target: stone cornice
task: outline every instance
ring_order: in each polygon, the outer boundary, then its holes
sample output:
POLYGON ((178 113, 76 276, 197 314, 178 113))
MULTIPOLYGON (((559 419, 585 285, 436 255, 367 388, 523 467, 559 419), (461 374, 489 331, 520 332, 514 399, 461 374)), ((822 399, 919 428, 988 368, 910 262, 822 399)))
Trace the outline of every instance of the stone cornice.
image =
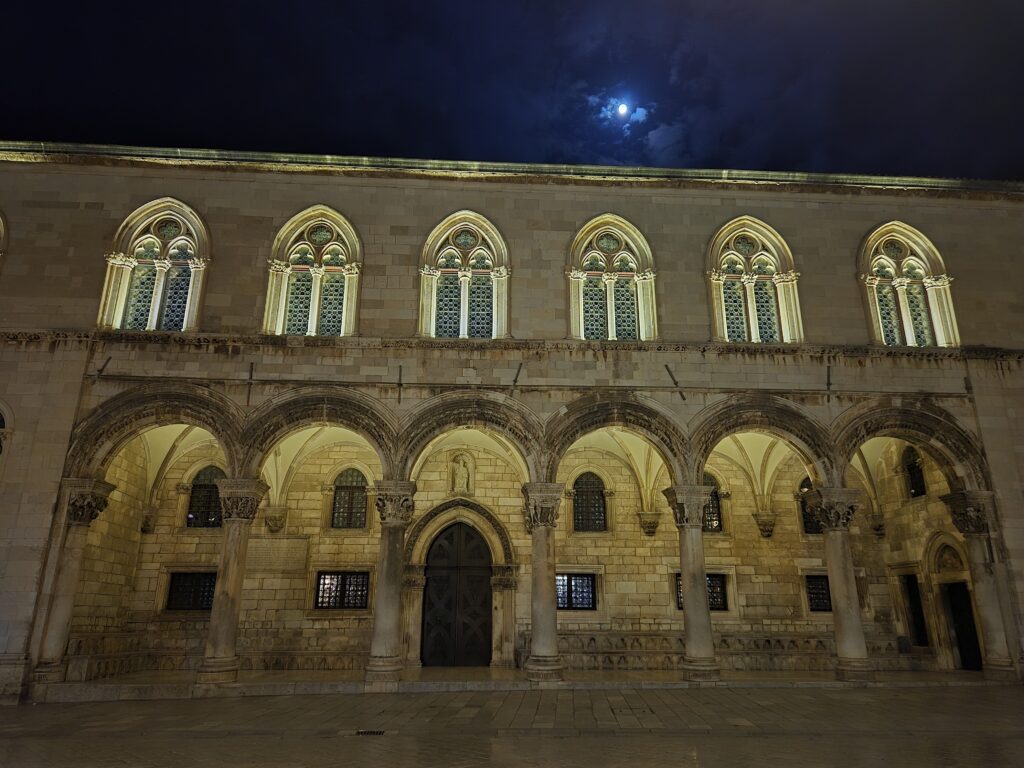
POLYGON ((596 186, 631 186, 732 189, 764 188, 769 190, 818 193, 869 194, 987 200, 1024 200, 1024 183, 1019 182, 762 171, 703 169, 642 168, 611 166, 532 164, 334 156, 199 149, 182 149, 46 142, 0 142, 0 162, 89 166, 199 168, 229 171, 322 174, 444 179, 512 183, 557 183, 596 186))

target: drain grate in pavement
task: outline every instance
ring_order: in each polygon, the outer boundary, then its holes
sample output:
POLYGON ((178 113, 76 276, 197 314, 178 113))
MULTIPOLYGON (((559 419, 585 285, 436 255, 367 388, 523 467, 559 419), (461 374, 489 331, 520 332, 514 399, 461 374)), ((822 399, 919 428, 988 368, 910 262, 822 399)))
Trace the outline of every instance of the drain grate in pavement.
POLYGON ((383 730, 356 730, 355 735, 358 736, 383 736, 386 732, 383 730))

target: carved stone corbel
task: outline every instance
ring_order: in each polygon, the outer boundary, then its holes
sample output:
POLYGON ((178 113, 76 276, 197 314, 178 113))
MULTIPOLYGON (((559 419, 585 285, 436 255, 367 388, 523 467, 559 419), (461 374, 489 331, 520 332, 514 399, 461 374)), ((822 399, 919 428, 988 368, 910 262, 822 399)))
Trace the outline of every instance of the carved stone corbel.
POLYGON ((661 513, 647 513, 641 512, 637 514, 640 527, 644 535, 652 537, 656 534, 661 518, 661 513))

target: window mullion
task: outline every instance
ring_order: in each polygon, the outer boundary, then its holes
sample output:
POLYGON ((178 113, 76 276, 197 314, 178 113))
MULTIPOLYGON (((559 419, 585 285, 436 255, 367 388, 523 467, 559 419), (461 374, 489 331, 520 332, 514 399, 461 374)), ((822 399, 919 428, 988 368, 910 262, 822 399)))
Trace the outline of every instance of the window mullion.
POLYGON ((614 289, 617 278, 617 273, 603 273, 602 280, 606 292, 607 336, 608 340, 617 340, 616 332, 615 313, 614 289))
POLYGON ((756 279, 755 275, 744 274, 741 278, 744 288, 746 300, 745 304, 748 329, 748 335, 751 342, 757 343, 761 342, 757 319, 757 314, 756 299, 754 291, 754 286, 756 279))
POLYGON ((170 260, 164 259, 154 261, 154 266, 156 270, 155 281, 152 295, 149 315, 146 330, 155 330, 158 324, 166 281, 166 276, 171 266, 170 260))
POLYGON ((472 270, 468 268, 460 268, 458 273, 459 277, 460 293, 459 338, 468 338, 469 302, 469 290, 472 277, 472 270))

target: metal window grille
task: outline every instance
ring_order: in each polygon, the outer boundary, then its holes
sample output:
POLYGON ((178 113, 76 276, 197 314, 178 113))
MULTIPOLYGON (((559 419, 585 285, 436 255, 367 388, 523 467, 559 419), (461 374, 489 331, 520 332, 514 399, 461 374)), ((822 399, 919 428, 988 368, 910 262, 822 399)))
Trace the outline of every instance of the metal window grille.
POLYGON ((168 331, 183 331, 191 277, 191 269, 187 266, 172 266, 168 271, 166 278, 166 288, 163 305, 160 329, 168 331))
MULTIPOLYGON (((728 607, 726 575, 707 573, 706 577, 709 611, 727 611, 728 607)), ((684 610, 681 574, 677 573, 675 577, 677 609, 684 610)))
POLYGON ((172 572, 170 576, 166 606, 166 610, 173 611, 208 611, 212 609, 216 580, 217 576, 216 572, 172 572))
POLYGON ((721 507, 721 501, 717 483, 712 475, 705 473, 703 476, 703 484, 706 485, 714 486, 714 490, 711 492, 708 503, 704 505, 703 512, 703 530, 706 532, 723 532, 723 521, 721 507))
POLYGON ((589 276, 584 279, 582 293, 584 338, 588 340, 606 340, 608 336, 607 299, 605 287, 600 277, 589 276))
POLYGON ((799 502, 803 529, 805 534, 817 535, 823 533, 823 527, 820 519, 808 502, 807 497, 807 493, 814 489, 809 477, 805 477, 799 487, 799 502))
POLYGON ((596 610, 596 576, 592 574, 556 574, 556 603, 557 609, 570 610, 596 610))
POLYGON ((473 338, 493 338, 493 291, 491 275, 487 274, 475 274, 470 278, 469 296, 468 337, 473 338))
POLYGON ((826 575, 805 575, 808 604, 810 612, 832 612, 832 607, 828 576, 826 575))
POLYGON ((147 328, 156 280, 156 268, 150 265, 138 265, 133 269, 125 309, 123 324, 124 329, 143 330, 147 328))
POLYGON ((437 279, 436 298, 435 336, 439 338, 458 338, 460 334, 461 291, 459 277, 454 273, 443 273, 437 279))
POLYGON ((625 278, 621 277, 616 279, 613 290, 613 296, 615 307, 615 327, 617 340, 638 340, 637 305, 635 287, 635 282, 632 277, 625 278))
POLYGON ((364 609, 368 607, 369 582, 369 572, 318 572, 315 605, 315 609, 364 609))
POLYGON ((754 295, 759 337, 761 342, 770 343, 779 343, 779 323, 775 291, 775 286, 770 280, 758 279, 754 284, 754 295))
POLYGON ((322 279, 320 311, 317 328, 318 335, 329 336, 338 336, 342 334, 345 291, 345 274, 336 272, 326 272, 322 279))
POLYGON ((291 335, 305 335, 308 330, 313 278, 311 273, 307 271, 300 271, 289 274, 288 292, 286 310, 285 333, 291 335))
POLYGON ((217 467, 209 466, 197 473, 192 483, 186 520, 186 527, 220 527, 222 513, 218 487, 215 481, 225 477, 224 472, 217 467))
POLYGON ((875 292, 878 308, 883 340, 886 345, 898 345, 902 343, 902 333, 897 301, 893 286, 888 283, 880 283, 875 286, 875 292))
POLYGON ((906 286, 906 295, 910 318, 915 337, 916 346, 935 346, 934 333, 929 313, 925 287, 920 283, 911 283, 906 286))
POLYGON ((747 341, 745 294, 745 288, 739 280, 725 280, 722 284, 722 292, 725 315, 727 341, 747 341))
POLYGON ((606 505, 604 484, 597 475, 588 472, 579 476, 573 484, 573 525, 575 531, 607 531, 606 505))
POLYGON ((367 480, 359 470, 351 468, 339 474, 335 481, 331 524, 333 528, 365 528, 367 511, 367 480))
POLYGON ((927 490, 921 457, 915 448, 908 446, 904 451, 902 457, 902 464, 906 474, 908 493, 910 497, 915 498, 927 495, 927 490))

